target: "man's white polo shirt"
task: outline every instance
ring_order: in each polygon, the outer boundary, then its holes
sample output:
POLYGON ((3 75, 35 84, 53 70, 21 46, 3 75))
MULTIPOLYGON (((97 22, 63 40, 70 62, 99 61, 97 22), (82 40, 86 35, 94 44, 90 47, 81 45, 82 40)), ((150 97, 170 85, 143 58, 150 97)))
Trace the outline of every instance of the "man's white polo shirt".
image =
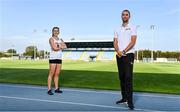
MULTIPOLYGON (((123 51, 128 45, 131 41, 131 36, 137 35, 136 26, 133 26, 128 24, 127 26, 121 26, 116 29, 114 33, 114 38, 118 38, 118 46, 120 51, 123 51)), ((126 53, 134 53, 135 52, 135 48, 133 47, 126 53)))

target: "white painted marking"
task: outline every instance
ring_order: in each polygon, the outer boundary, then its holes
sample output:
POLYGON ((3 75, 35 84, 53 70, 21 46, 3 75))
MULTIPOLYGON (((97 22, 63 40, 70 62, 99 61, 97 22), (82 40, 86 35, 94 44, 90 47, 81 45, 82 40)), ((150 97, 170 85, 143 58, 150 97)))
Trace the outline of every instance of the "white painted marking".
POLYGON ((107 108, 122 109, 128 109, 123 107, 110 106, 102 105, 92 104, 80 103, 70 102, 58 101, 52 100, 38 99, 30 98, 22 97, 18 97, 4 96, 0 96, 2 98, 14 99, 21 100, 35 101, 44 102, 54 103, 69 104, 76 105, 89 106, 98 107, 107 108))
MULTIPOLYGON (((31 98, 19 97, 4 96, 0 96, 0 98, 15 99, 20 100, 35 101, 43 102, 54 103, 68 104, 75 105, 88 106, 97 107, 106 108, 121 109, 130 110, 128 108, 122 107, 111 106, 103 105, 92 104, 82 103, 70 102, 58 101, 52 100, 38 99, 31 98)), ((155 110, 143 109, 136 109, 134 110, 141 111, 150 111, 153 112, 151 111, 159 112, 155 110)))

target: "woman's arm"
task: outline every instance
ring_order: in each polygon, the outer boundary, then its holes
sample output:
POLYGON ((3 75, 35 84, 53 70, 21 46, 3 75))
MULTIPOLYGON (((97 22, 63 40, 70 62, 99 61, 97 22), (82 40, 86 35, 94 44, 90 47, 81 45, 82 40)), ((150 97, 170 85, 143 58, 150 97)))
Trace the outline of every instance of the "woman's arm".
POLYGON ((55 44, 53 39, 51 37, 49 40, 49 43, 51 47, 54 51, 58 51, 62 49, 59 47, 58 48, 56 44, 55 44))
POLYGON ((66 49, 67 47, 64 41, 63 40, 62 38, 61 40, 62 42, 61 47, 62 49, 66 49))

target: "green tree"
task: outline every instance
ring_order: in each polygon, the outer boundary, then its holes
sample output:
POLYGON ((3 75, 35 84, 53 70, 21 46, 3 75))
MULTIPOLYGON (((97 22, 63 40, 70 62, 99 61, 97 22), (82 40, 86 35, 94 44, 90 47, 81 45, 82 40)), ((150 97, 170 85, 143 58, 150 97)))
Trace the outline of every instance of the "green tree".
POLYGON ((30 56, 34 58, 34 54, 36 58, 38 55, 38 51, 37 53, 38 50, 36 46, 28 46, 27 48, 26 46, 25 52, 22 54, 25 56, 30 56))
POLYGON ((11 53, 16 54, 17 53, 15 49, 9 49, 8 48, 7 53, 11 53))

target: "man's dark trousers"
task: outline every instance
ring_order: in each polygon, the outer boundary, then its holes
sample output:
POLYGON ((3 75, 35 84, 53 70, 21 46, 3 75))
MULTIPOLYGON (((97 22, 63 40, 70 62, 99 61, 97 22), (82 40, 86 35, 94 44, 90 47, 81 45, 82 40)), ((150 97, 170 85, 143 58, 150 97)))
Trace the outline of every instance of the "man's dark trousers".
POLYGON ((122 99, 127 100, 129 104, 132 104, 133 102, 133 69, 134 57, 134 53, 127 53, 129 54, 125 54, 127 55, 125 56, 120 57, 116 55, 117 62, 119 75, 120 85, 121 89, 122 99))

